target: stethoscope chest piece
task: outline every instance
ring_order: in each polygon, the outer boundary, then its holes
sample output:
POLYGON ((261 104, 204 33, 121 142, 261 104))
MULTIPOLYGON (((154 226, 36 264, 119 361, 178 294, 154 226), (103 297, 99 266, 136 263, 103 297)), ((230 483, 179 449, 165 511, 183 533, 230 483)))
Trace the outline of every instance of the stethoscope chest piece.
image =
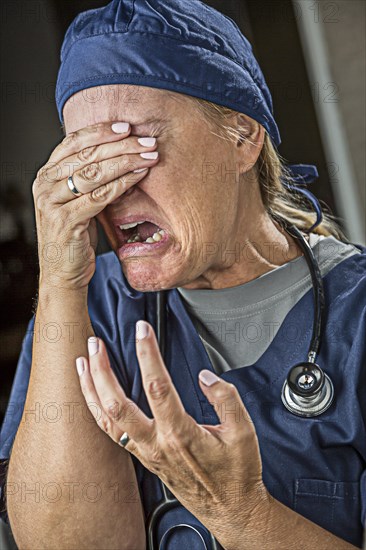
POLYGON ((315 362, 304 362, 296 365, 291 369, 282 387, 281 398, 284 405, 290 412, 298 416, 309 417, 318 416, 327 410, 333 402, 334 394, 334 390, 333 385, 330 379, 315 362))

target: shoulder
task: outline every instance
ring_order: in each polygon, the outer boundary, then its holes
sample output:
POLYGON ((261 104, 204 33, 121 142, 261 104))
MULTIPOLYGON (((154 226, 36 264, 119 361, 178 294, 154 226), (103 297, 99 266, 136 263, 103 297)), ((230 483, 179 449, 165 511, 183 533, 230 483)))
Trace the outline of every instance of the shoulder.
POLYGON ((319 242, 317 247, 313 248, 326 283, 336 286, 339 292, 343 289, 351 291, 355 287, 359 285, 363 286, 366 282, 366 247, 358 244, 350 243, 345 243, 332 237, 329 237, 319 242))
POLYGON ((329 320, 335 324, 341 326, 342 321, 342 329, 344 336, 348 329, 354 334, 362 328, 363 331, 366 321, 366 247, 360 247, 356 253, 344 259, 332 268, 324 278, 324 284, 329 311, 328 310, 329 320))
POLYGON ((347 286, 353 285, 359 283, 365 284, 366 280, 366 248, 362 245, 351 243, 344 243, 333 238, 325 241, 320 253, 322 256, 322 262, 328 264, 330 268, 329 273, 330 278, 337 279, 342 283, 347 286), (343 282, 341 279, 343 276, 343 282))

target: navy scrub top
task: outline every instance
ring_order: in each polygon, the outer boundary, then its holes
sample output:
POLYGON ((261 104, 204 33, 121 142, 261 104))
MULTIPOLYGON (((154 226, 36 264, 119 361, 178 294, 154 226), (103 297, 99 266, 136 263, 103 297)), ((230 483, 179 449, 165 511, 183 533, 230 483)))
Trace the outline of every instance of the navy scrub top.
MULTIPOLYGON (((335 391, 335 400, 329 409, 319 417, 301 418, 289 413, 281 402, 281 388, 291 366, 306 359, 313 325, 313 298, 310 289, 288 314, 271 344, 255 364, 223 373, 221 377, 236 386, 254 423, 259 441, 263 467, 263 481, 273 497, 325 529, 361 548, 366 511, 366 248, 356 245, 361 251, 337 265, 323 278, 326 296, 326 320, 318 363, 332 379, 335 391)), ((88 290, 89 313, 95 333, 106 343, 112 367, 126 393, 146 413, 151 415, 143 389, 135 349, 135 321, 146 318, 156 329, 155 310, 155 292, 140 293, 130 286, 114 253, 110 252, 97 257, 97 268, 88 290)), ((199 387, 198 374, 202 368, 214 370, 204 347, 176 289, 167 291, 167 342, 165 362, 186 410, 200 424, 217 424, 220 420, 199 387)), ((24 340, 7 411, 0 435, 0 459, 8 459, 21 418, 27 390, 31 364, 33 319, 24 340)), ((146 516, 162 497, 158 478, 146 469, 131 455, 136 471, 141 496, 146 516)), ((208 535, 201 523, 182 506, 165 514, 159 525, 159 541, 168 528, 177 523, 189 523, 208 535)), ((203 548, 191 531, 180 529, 169 538, 169 550, 203 548)), ((8 521, 4 502, 1 502, 3 520, 8 521)), ((6 461, 1 462, 4 481, 6 461)))

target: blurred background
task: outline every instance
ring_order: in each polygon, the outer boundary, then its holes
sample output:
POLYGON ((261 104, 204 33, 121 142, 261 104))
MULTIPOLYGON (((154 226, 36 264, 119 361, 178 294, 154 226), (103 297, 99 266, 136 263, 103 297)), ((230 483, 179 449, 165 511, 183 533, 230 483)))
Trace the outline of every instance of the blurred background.
MULTIPOLYGON (((206 3, 232 18, 251 42, 272 94, 276 119, 282 136, 281 155, 290 162, 316 164, 320 178, 308 187, 338 218, 348 238, 354 243, 366 244, 365 221, 366 199, 365 170, 365 70, 366 2, 359 0, 316 1, 310 0, 207 0, 206 3)), ((1 0, 1 126, 0 255, 0 425, 5 411, 23 337, 32 312, 37 290, 37 250, 31 188, 36 172, 46 161, 51 152, 63 136, 54 101, 54 93, 59 61, 59 53, 64 33, 78 12, 106 5, 106 0, 1 0)), ((4 529, 0 535, 0 548, 12 548, 4 529)), ((104 251, 107 246, 101 234, 99 251, 104 251)))

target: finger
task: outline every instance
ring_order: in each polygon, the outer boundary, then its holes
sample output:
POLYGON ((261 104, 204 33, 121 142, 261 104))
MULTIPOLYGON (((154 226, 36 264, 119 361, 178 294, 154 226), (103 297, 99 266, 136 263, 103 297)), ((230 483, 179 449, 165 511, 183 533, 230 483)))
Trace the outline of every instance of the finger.
POLYGON ((131 172, 98 188, 91 192, 76 198, 60 206, 61 209, 65 210, 65 219, 68 220, 68 224, 72 227, 76 224, 86 221, 102 212, 106 206, 123 195, 129 189, 144 178, 150 169, 146 169, 145 171, 138 173, 131 172))
POLYGON ((153 329, 150 324, 145 321, 138 321, 136 324, 136 351, 141 372, 143 385, 150 408, 155 419, 158 429, 166 433, 171 432, 174 426, 175 433, 179 429, 183 429, 187 422, 185 422, 188 416, 180 399, 179 395, 163 362, 156 337, 153 329))
POLYGON ((138 444, 147 441, 151 438, 153 430, 153 420, 148 418, 134 402, 126 396, 110 366, 109 360, 105 346, 102 340, 93 336, 88 341, 88 345, 90 369, 91 376, 102 407, 105 412, 118 429, 121 434, 127 432, 130 438, 138 444))
POLYGON ((90 374, 90 368, 88 360, 84 357, 79 357, 76 361, 76 366, 79 377, 81 389, 89 410, 96 422, 98 426, 116 442, 119 442, 119 438, 121 437, 120 429, 115 424, 107 415, 104 410, 94 386, 93 380, 90 374))
MULTIPOLYGON (((126 155, 87 165, 81 170, 76 171, 72 177, 74 186, 80 193, 85 194, 89 193, 100 187, 125 175, 136 170, 140 170, 153 167, 159 162, 158 152, 142 153, 155 156, 150 159, 143 159, 140 154, 132 155, 126 155)), ((63 180, 55 183, 51 191, 54 203, 63 204, 75 198, 67 184, 67 180, 63 180)))
POLYGON ((129 135, 131 131, 131 127, 129 123, 125 122, 103 122, 86 127, 74 132, 69 133, 53 151, 49 158, 48 163, 58 163, 62 160, 81 151, 86 148, 97 145, 119 141, 129 135))
POLYGON ((216 413, 220 420, 224 432, 234 434, 238 431, 242 431, 243 425, 248 426, 252 421, 248 412, 235 385, 227 382, 208 369, 203 369, 199 374, 200 387, 208 400, 214 408, 216 413))
MULTIPOLYGON (((87 147, 75 154, 63 159, 58 162, 49 162, 39 171, 39 179, 41 184, 49 185, 62 180, 88 167, 109 159, 117 159, 123 155, 138 154, 148 152, 153 152, 157 146, 156 138, 150 137, 141 138, 136 136, 129 136, 115 142, 87 147)), ((114 170, 113 166, 106 165, 105 170, 108 175, 114 170)), ((85 189, 81 188, 80 192, 87 192, 91 189, 85 189)), ((90 176, 86 178, 88 183, 90 183, 90 176)), ((137 165, 135 168, 141 167, 137 165)), ((93 171, 91 167, 90 171, 93 171)))

